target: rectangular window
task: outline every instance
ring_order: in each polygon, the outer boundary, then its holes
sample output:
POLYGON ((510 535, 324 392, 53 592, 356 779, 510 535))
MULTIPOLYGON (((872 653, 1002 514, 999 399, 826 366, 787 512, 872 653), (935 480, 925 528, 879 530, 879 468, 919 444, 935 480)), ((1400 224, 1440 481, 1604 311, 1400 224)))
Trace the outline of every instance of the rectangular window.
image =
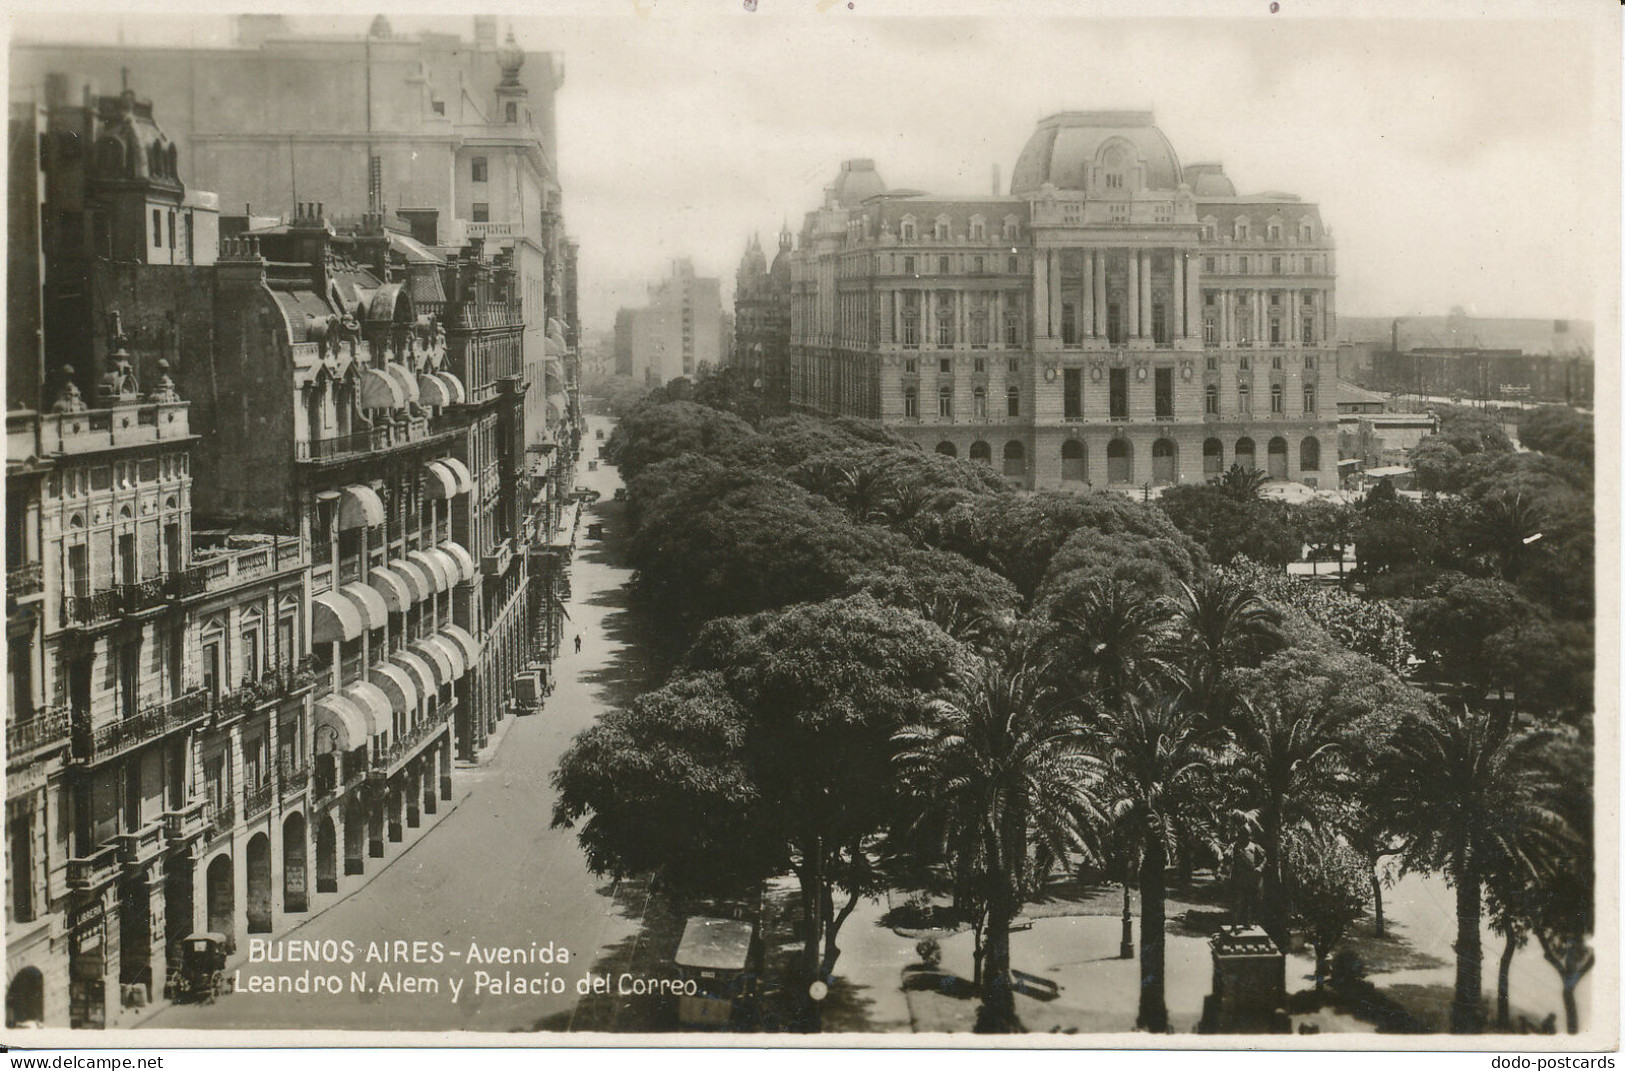
POLYGON ((973 416, 980 419, 987 417, 986 406, 986 392, 981 388, 977 388, 973 393, 973 416))
POLYGON ((1277 275, 1282 274, 1282 258, 1278 256, 1271 258, 1271 273, 1277 275))
POLYGON ((1008 273, 1019 273, 1019 258, 1016 256, 1010 256, 1008 259, 1007 267, 1008 273))
POLYGON ((176 215, 173 211, 168 214, 168 240, 171 250, 177 249, 177 219, 176 215))
POLYGON ((486 157, 476 156, 471 159, 471 180, 476 183, 484 183, 488 181, 488 162, 486 157))
POLYGON ((1064 370, 1064 418, 1068 420, 1081 420, 1083 416, 1082 409, 1082 369, 1069 368, 1064 370))
POLYGON ((1218 415, 1218 395, 1216 386, 1209 385, 1206 389, 1204 400, 1204 412, 1208 415, 1218 415))
POLYGON ((919 347, 919 327, 917 317, 906 315, 903 319, 903 331, 902 344, 906 347, 919 347))
POLYGON ((1249 274, 1249 258, 1246 256, 1240 256, 1238 259, 1238 274, 1249 274))
POLYGON ((1122 322, 1122 310, 1119 303, 1109 303, 1107 307, 1107 332, 1109 341, 1114 344, 1121 344, 1125 341, 1122 322))
POLYGON ((918 370, 918 358, 906 358, 904 364, 904 369, 906 374, 917 374, 918 370))
POLYGON ((973 271, 978 274, 985 273, 985 259, 981 256, 973 257, 973 271))
POLYGON ((1113 222, 1128 222, 1130 218, 1130 205, 1121 203, 1109 204, 1109 219, 1113 222))
POLYGON ((139 709, 139 655, 140 645, 138 641, 119 646, 117 654, 117 673, 119 706, 121 717, 127 719, 135 717, 139 709))
POLYGON ((1209 318, 1203 320, 1203 334, 1204 344, 1209 345, 1218 345, 1218 329, 1216 320, 1209 318))
POLYGON ((1314 319, 1312 315, 1303 317, 1301 325, 1301 342, 1307 346, 1315 343, 1314 319))
POLYGON ((1020 321, 1018 315, 1014 313, 1007 313, 1005 317, 1004 330, 1004 340, 1006 345, 1017 345, 1020 341, 1020 321))
POLYGON ((984 374, 986 371, 986 359, 982 357, 976 357, 973 362, 973 371, 978 374, 984 374))
POLYGON ((1214 257, 1205 257, 1203 263, 1203 271, 1207 273, 1214 273, 1216 270, 1216 261, 1214 257))
POLYGON ((1110 418, 1114 420, 1126 420, 1129 414, 1128 401, 1128 370, 1123 368, 1112 368, 1110 372, 1110 418))
POLYGON ((937 332, 937 345, 942 346, 952 346, 954 342, 954 327, 952 317, 947 315, 938 317, 937 332))
POLYGON ((939 373, 946 374, 951 374, 952 370, 952 358, 939 358, 939 373))
POLYGON ((1007 363, 1007 370, 1009 374, 1014 375, 1019 374, 1020 370, 1020 363, 1018 358, 1011 358, 1007 363))
POLYGON ((1317 411, 1316 387, 1311 384, 1306 384, 1303 388, 1303 410, 1307 413, 1313 413, 1317 411))
POLYGON ((203 686, 212 698, 217 699, 221 693, 222 683, 222 653, 219 643, 204 643, 202 660, 203 686))
POLYGON ((905 274, 916 274, 916 258, 913 256, 905 256, 903 259, 903 270, 905 274))
POLYGON ((1251 412, 1250 397, 1250 389, 1249 385, 1245 383, 1238 384, 1238 408, 1240 412, 1245 414, 1251 412))
POLYGON ((155 248, 162 248, 163 243, 162 230, 162 216, 161 211, 157 209, 152 209, 152 222, 153 244, 155 248))
POLYGON ((1271 390, 1271 404, 1270 408, 1272 413, 1279 413, 1283 412, 1283 404, 1282 391, 1278 385, 1271 390))
POLYGON ((907 388, 904 392, 904 416, 911 419, 917 418, 919 414, 918 398, 917 391, 913 388, 907 388))
POLYGON ((1218 369, 1218 360, 1216 356, 1209 354, 1206 358, 1206 370, 1210 372, 1216 372, 1218 369))
POLYGON ((951 389, 945 388, 939 392, 939 417, 946 419, 951 419, 953 415, 953 398, 951 389))
POLYGON ((1172 419, 1174 414, 1173 368, 1156 368, 1155 373, 1155 412, 1158 419, 1172 419))
POLYGON ((947 274, 950 272, 949 257, 943 256, 938 258, 938 270, 939 274, 947 274))
POLYGON ((489 204, 484 202, 474 202, 471 207, 472 211, 472 222, 489 222, 490 218, 489 204))
POLYGON ((1021 414, 1020 391, 1018 387, 1012 387, 1007 388, 1007 415, 1010 417, 1019 417, 1021 414))
POLYGON ((1062 339, 1064 344, 1072 345, 1077 343, 1076 320, 1076 308, 1073 303, 1067 302, 1062 304, 1062 339))
POLYGON ((88 548, 83 543, 69 546, 68 553, 68 566, 70 591, 77 598, 87 598, 90 593, 90 580, 88 566, 88 548))

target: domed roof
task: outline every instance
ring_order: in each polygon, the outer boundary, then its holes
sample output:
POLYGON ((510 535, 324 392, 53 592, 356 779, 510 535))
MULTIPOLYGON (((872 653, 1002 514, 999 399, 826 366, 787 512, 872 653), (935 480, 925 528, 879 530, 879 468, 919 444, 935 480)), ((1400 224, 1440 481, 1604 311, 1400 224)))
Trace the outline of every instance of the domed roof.
POLYGON ((846 208, 855 207, 868 198, 885 192, 886 188, 877 171, 873 159, 851 159, 842 162, 839 175, 831 188, 836 206, 846 208))
POLYGON ((1182 180, 1181 168, 1170 142, 1153 123, 1152 113, 1129 111, 1062 112, 1042 120, 1022 151, 1012 174, 1011 195, 1034 195, 1047 182, 1060 189, 1084 190, 1088 166, 1097 163, 1107 143, 1119 139, 1130 147, 1138 161, 1143 163, 1146 189, 1176 190, 1182 180))
POLYGON ((1189 164, 1184 170, 1185 181, 1191 185, 1193 193, 1197 198, 1212 197, 1236 197, 1236 190, 1230 179, 1224 174, 1222 164, 1216 163, 1189 164))

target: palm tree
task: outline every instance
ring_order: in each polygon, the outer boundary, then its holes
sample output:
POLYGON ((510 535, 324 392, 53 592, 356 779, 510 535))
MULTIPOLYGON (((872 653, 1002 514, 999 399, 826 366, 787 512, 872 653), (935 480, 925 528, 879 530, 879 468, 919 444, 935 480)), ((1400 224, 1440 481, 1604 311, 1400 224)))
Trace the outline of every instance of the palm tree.
POLYGON ((1181 670, 1199 708, 1213 726, 1223 725, 1233 701, 1225 679, 1228 672, 1243 666, 1253 666, 1283 643, 1279 630, 1282 614, 1236 577, 1214 570, 1193 585, 1179 581, 1180 596, 1175 600, 1173 621, 1181 670))
POLYGON ((1259 498, 1263 487, 1269 482, 1268 474, 1258 469, 1243 466, 1239 463, 1234 463, 1223 473, 1210 481, 1232 497, 1243 502, 1250 502, 1259 498))
POLYGON ((1049 610, 1053 627, 1051 639, 1058 667, 1064 667, 1083 692, 1095 696, 1108 708, 1117 707, 1130 692, 1167 677, 1170 668, 1164 651, 1169 635, 1170 610, 1162 600, 1149 597, 1134 585, 1115 578, 1092 578, 1074 591, 1064 591, 1049 610))
POLYGON ((985 907, 987 918, 979 1033, 1017 1031, 1009 939, 1011 920, 1055 864, 1076 854, 1095 857, 1096 833, 1105 819, 1092 805, 1100 766, 1084 748, 1087 738, 1082 720, 1044 682, 1044 667, 1016 653, 1008 662, 996 656, 981 663, 949 693, 929 703, 920 722, 901 729, 893 738, 901 781, 916 807, 911 834, 929 834, 955 875, 955 885, 985 907))
POLYGON ((1180 698, 1148 700, 1129 693, 1120 705, 1102 710, 1095 728, 1095 748, 1108 769, 1107 781, 1098 789, 1116 828, 1139 843, 1141 901, 1139 1027, 1160 1034, 1169 1028, 1165 989, 1165 870, 1181 838, 1207 824, 1201 809, 1201 782, 1210 773, 1209 754, 1202 745, 1196 712, 1180 698))
POLYGON ((1263 926, 1284 950, 1287 946, 1291 910, 1288 898, 1285 833, 1290 829, 1329 815, 1340 793, 1352 786, 1339 727, 1324 703, 1242 702, 1233 719, 1222 769, 1237 806, 1256 822, 1263 856, 1262 892, 1263 926))
POLYGON ((1450 1027, 1454 1033, 1478 1033, 1483 1027, 1481 922, 1484 885, 1500 869, 1532 881, 1561 867, 1564 851, 1571 851, 1576 835, 1564 805, 1565 777, 1548 758, 1554 736, 1546 730, 1517 728, 1508 713, 1480 709, 1466 701, 1437 702, 1428 716, 1409 719, 1391 737, 1387 750, 1377 758, 1381 801, 1391 828, 1401 832, 1401 865, 1408 871, 1443 872, 1455 888, 1457 905, 1456 980, 1450 1027))

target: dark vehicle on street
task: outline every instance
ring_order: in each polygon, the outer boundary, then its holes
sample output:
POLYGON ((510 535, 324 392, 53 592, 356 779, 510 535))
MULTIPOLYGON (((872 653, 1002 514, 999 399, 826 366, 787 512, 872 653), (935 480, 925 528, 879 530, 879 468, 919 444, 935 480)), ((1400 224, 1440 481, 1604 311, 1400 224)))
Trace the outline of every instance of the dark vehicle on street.
POLYGON ((587 534, 590 539, 600 540, 604 538, 603 524, 599 522, 591 522, 587 527, 587 534))
POLYGON ((227 938, 223 934, 215 932, 196 932, 181 940, 178 962, 172 967, 168 987, 168 997, 177 1003, 192 1001, 211 1003, 223 992, 225 982, 224 970, 227 956, 227 938))
POLYGON ((523 716, 541 712, 546 697, 552 690, 551 678, 548 665, 538 663, 531 663, 522 671, 516 675, 514 683, 514 697, 517 715, 523 716))
POLYGON ((683 935, 673 961, 683 987, 678 997, 678 1025, 684 1029, 725 1029, 752 1016, 756 990, 756 965, 759 959, 756 927, 749 921, 696 916, 687 919, 683 935))

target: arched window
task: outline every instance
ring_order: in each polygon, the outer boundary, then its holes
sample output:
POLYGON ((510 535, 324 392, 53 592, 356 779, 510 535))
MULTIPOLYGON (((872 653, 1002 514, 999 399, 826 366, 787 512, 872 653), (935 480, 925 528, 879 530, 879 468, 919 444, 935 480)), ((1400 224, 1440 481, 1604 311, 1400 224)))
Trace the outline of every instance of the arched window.
POLYGON ((1251 470, 1256 468, 1256 453, 1254 441, 1248 437, 1243 437, 1236 442, 1234 462, 1246 469, 1251 470))
POLYGON ((1153 444, 1152 449, 1153 470, 1152 482, 1157 485, 1173 484, 1176 480, 1177 470, 1177 446, 1170 438, 1158 438, 1153 444))
POLYGON ((1300 470, 1307 472, 1318 472, 1320 468, 1320 445, 1317 438, 1311 436, 1303 439, 1300 445, 1300 470))
POLYGON ((1003 449, 1003 475, 1019 477, 1025 475, 1025 451, 1024 444, 1019 441, 1013 440, 1006 443, 1003 449))
POLYGON ((1113 145, 1106 149, 1101 159, 1102 187, 1108 191, 1123 191, 1129 189, 1128 172, 1132 165, 1131 154, 1121 145, 1113 145))
POLYGON ((917 219, 910 215, 904 217, 900 224, 900 239, 907 241, 912 241, 917 239, 917 219))
POLYGON ((1062 443, 1061 452, 1061 477, 1064 482, 1087 482, 1087 463, 1085 446, 1081 440, 1069 439, 1062 443))
POLYGON ((979 440, 972 443, 969 452, 969 458, 973 461, 981 462, 991 466, 992 459, 991 446, 985 441, 979 440))
POLYGON ((950 221, 948 215, 939 215, 934 222, 934 238, 939 241, 945 241, 949 239, 950 235, 950 221))
POLYGON ((936 453, 949 457, 957 457, 957 449, 951 441, 943 441, 938 443, 935 449, 936 453))
POLYGON ((1284 439, 1278 436, 1272 438, 1268 444, 1268 466, 1269 474, 1272 479, 1285 480, 1288 474, 1288 464, 1287 445, 1284 439))
POLYGON ((1203 473, 1208 476, 1216 476, 1223 472, 1223 451, 1222 442, 1216 438, 1209 438, 1204 441, 1203 448, 1203 473))
POLYGON ((1133 478, 1132 455, 1132 448, 1127 439, 1119 438, 1110 441, 1107 448, 1108 474, 1108 482, 1114 484, 1131 483, 1133 478))
POLYGON ((969 239, 978 242, 986 240, 986 227, 985 220, 981 215, 976 215, 971 218, 969 225, 969 239))

